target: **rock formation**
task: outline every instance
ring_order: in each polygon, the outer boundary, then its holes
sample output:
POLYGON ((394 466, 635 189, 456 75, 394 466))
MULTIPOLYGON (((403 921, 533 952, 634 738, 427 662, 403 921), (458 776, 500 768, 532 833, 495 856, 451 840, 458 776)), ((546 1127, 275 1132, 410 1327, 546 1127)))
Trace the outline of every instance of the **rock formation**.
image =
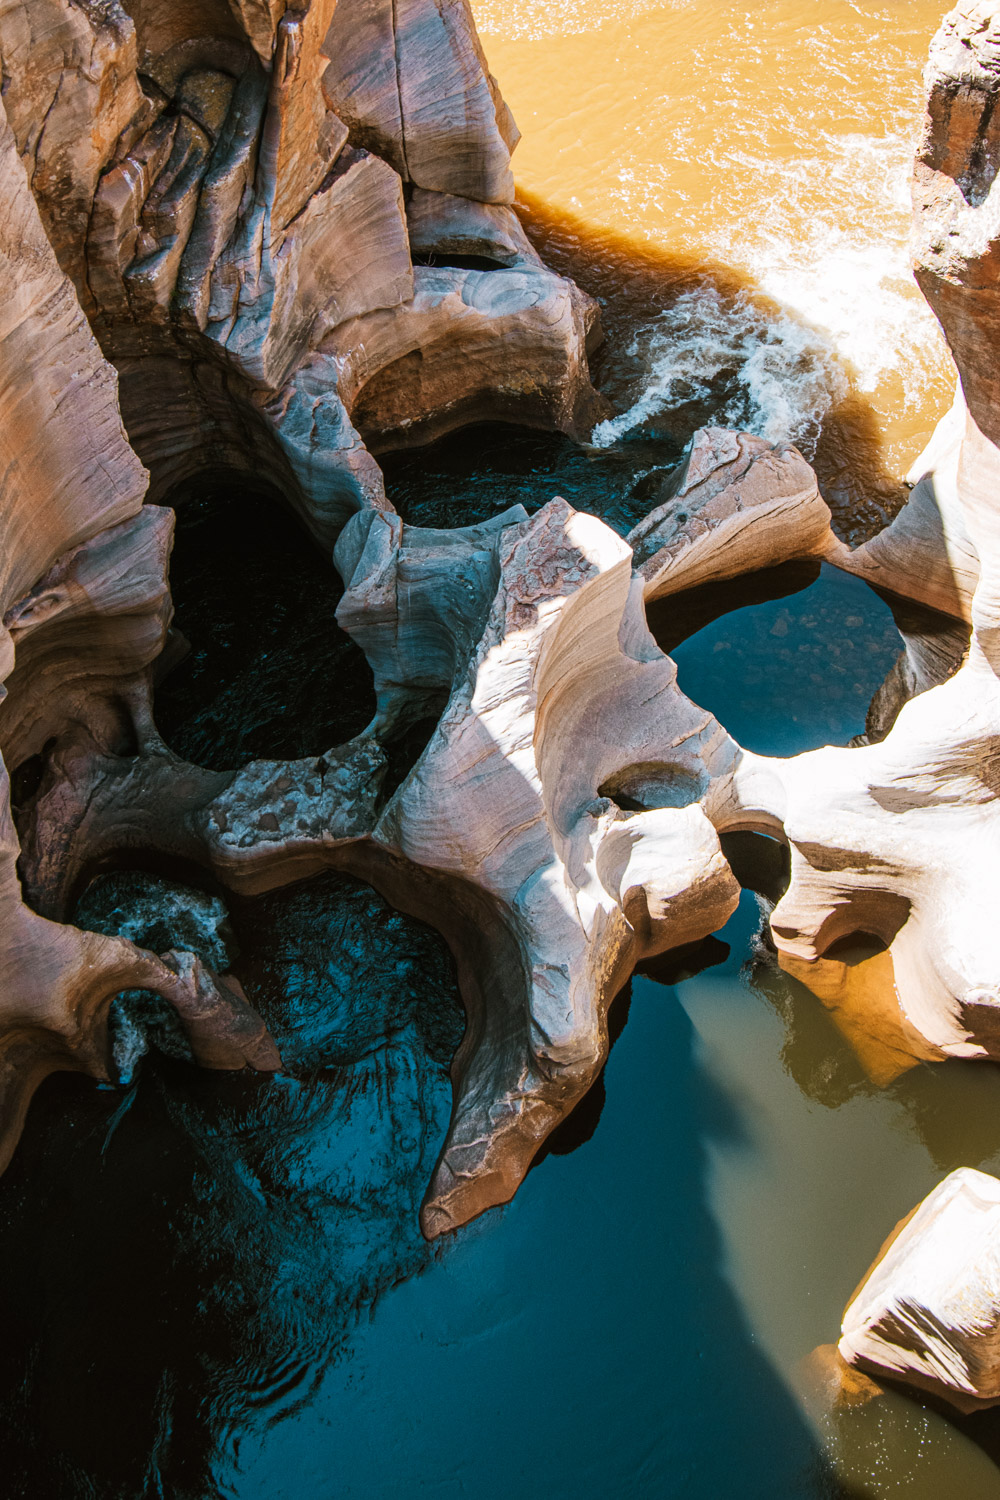
POLYGON ((965 1168, 954 1171, 892 1232, 845 1313, 839 1351, 848 1364, 884 1379, 900 1380, 943 1398, 963 1412, 972 1412, 1000 1402, 1000 1181, 984 1173, 965 1168))
POLYGON ((629 541, 556 498, 529 519, 518 506, 484 524, 437 531, 406 525, 386 498, 376 455, 490 416, 582 434, 599 408, 586 365, 597 317, 591 300, 540 262, 511 209, 514 126, 484 61, 465 0, 216 0, 194 8, 162 0, 0 0, 0 53, 4 66, 0 244, 9 288, 0 334, 7 456, 0 493, 4 672, 2 874, 0 1159, 12 1151, 32 1089, 54 1067, 107 1072, 106 1008, 121 987, 155 989, 174 1005, 206 1065, 276 1067, 275 1048, 236 982, 175 951, 159 956, 67 924, 75 899, 95 873, 124 861, 204 871, 222 888, 253 895, 331 868, 352 873, 444 933, 456 958, 468 1021, 453 1067, 454 1113, 421 1218, 431 1237, 512 1196, 546 1136, 589 1088, 608 1053, 607 1008, 639 958, 706 937, 728 918, 739 892, 719 835, 752 828, 789 844, 792 879, 771 920, 781 961, 829 986, 834 945, 864 934, 887 947, 892 993, 876 1017, 900 1056, 1000 1057, 1000 951, 990 915, 995 901, 1000 718, 995 419, 990 383, 992 91, 1000 80, 991 7, 967 6, 948 21, 931 63, 930 122, 917 173, 921 279, 953 342, 967 399, 946 419, 904 512, 883 534, 851 552, 834 535, 812 471, 793 447, 705 429, 629 541), (279 492, 334 560, 346 586, 337 619, 366 653, 375 680, 377 714, 362 735, 317 757, 211 771, 179 760, 156 733, 152 686, 174 651, 167 584, 173 497, 180 482, 210 471, 248 474, 279 492), (956 622, 931 629, 916 609, 903 623, 906 652, 872 709, 869 744, 779 761, 749 754, 685 695, 646 625, 646 604, 797 557, 825 558, 956 622), (428 718, 434 733, 391 796, 384 789, 387 744, 428 718))
MULTIPOLYGON (((108 1074, 106 1008, 122 987, 156 989, 177 1008, 197 1060, 210 1066, 275 1068, 278 1055, 233 978, 211 976, 190 954, 150 955, 123 940, 81 932, 62 921, 91 872, 131 851, 204 865, 236 890, 260 890, 310 874, 373 833, 384 755, 374 733, 313 762, 254 766, 222 775, 182 764, 161 743, 151 715, 151 679, 170 652, 167 576, 173 513, 148 504, 194 473, 235 469, 276 486, 327 549, 351 515, 391 515, 378 467, 351 417, 357 410, 373 445, 411 443, 482 414, 577 431, 597 406, 587 375, 586 342, 597 333, 595 304, 541 264, 514 218, 509 154, 517 132, 487 69, 465 1, 384 5, 363 0, 235 0, 192 7, 161 0, 11 0, 1 5, 0 231, 6 294, 0 337, 6 454, 0 498, 3 711, 2 854, 4 1000, 0 1009, 0 1158, 10 1156, 33 1088, 54 1067, 108 1074)), ((465 667, 468 629, 464 626, 453 668, 465 667)))

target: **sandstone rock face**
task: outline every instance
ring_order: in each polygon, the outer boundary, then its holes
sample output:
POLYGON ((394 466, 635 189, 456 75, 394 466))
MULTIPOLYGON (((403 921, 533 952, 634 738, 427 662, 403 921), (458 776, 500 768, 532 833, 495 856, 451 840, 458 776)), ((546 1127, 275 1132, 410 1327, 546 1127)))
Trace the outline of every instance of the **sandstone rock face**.
POLYGON ((941 226, 951 248, 921 251, 922 277, 956 349, 969 411, 963 403, 941 431, 908 507, 883 535, 850 552, 834 536, 815 478, 796 449, 710 428, 697 434, 659 503, 627 540, 555 498, 530 518, 517 506, 492 521, 448 531, 411 527, 392 508, 374 454, 498 416, 571 434, 590 430, 597 404, 586 349, 597 335, 596 306, 540 262, 510 209, 510 150, 517 137, 480 51, 465 0, 0 0, 0 51, 13 127, 0 134, 0 383, 9 418, 0 493, 5 701, 0 711, 0 1162, 12 1151, 31 1092, 48 1070, 69 1066, 105 1076, 109 999, 123 986, 153 988, 179 1013, 197 1059, 212 1067, 278 1065, 262 1023, 230 977, 210 975, 189 953, 147 953, 64 920, 94 870, 139 857, 202 867, 222 889, 255 894, 328 869, 350 871, 440 930, 455 956, 469 1021, 455 1061, 452 1119, 421 1222, 429 1237, 511 1197, 541 1144, 592 1084, 608 1051, 607 1013, 641 957, 707 936, 726 921, 739 896, 719 835, 742 828, 771 833, 791 848, 791 882, 771 918, 786 965, 824 991, 836 981, 836 943, 865 935, 883 944, 877 1025, 895 1056, 1000 1058, 1000 951, 994 914, 1000 805, 1000 488, 992 365, 982 352, 996 292, 988 204, 995 38, 991 7, 967 6, 950 19, 932 58, 930 123, 918 173, 918 218, 941 226), (171 645, 166 579, 173 512, 150 503, 206 469, 248 473, 272 486, 331 553, 345 585, 338 621, 365 651, 376 683, 377 711, 366 731, 321 756, 218 770, 189 765, 168 750, 155 728, 152 675, 171 645), (677 687, 676 670, 648 632, 645 606, 705 583, 799 558, 826 559, 954 619, 955 628, 906 630, 906 653, 869 719, 871 744, 778 761, 746 753, 677 687), (428 718, 431 737, 400 780, 386 788, 387 744, 428 718))
POLYGON ((0 7, 0 50, 5 78, 4 107, 51 243, 60 264, 83 293, 88 312, 92 310, 85 293, 83 250, 96 185, 123 138, 141 128, 152 112, 138 83, 135 27, 126 8, 114 0, 4 0, 0 7))
MULTIPOLYGON (((6 613, 63 552, 138 513, 147 479, 123 432, 117 404, 115 371, 102 357, 71 284, 56 262, 18 155, 13 133, 0 109, 0 178, 3 212, 0 222, 0 263, 5 291, 0 317, 0 394, 5 414, 0 440, 3 473, 0 482, 0 607, 6 613)), ((3 675, 11 669, 7 656, 3 675)))
MULTIPOLYGON (((0 1161, 13 1150, 31 1093, 49 1070, 68 1067, 108 1076, 107 1005, 121 988, 153 988, 176 1008, 197 1060, 209 1067, 277 1067, 277 1053, 233 978, 211 976, 191 954, 150 955, 126 941, 78 931, 61 919, 96 862, 129 846, 202 864, 234 889, 261 890, 325 867, 352 848, 363 867, 406 863, 374 842, 385 757, 373 733, 316 761, 209 772, 179 762, 160 742, 151 714, 151 674, 169 636, 172 512, 143 504, 148 478, 136 450, 146 453, 157 498, 205 466, 248 471, 282 491, 328 550, 350 516, 387 510, 380 473, 349 415, 365 384, 429 343, 431 377, 386 404, 386 425, 461 421, 457 397, 471 390, 476 414, 503 415, 510 386, 529 420, 568 427, 591 398, 584 346, 595 319, 589 299, 540 264, 509 210, 514 127, 485 64, 465 1, 381 7, 330 0, 125 0, 5 0, 0 6, 4 98, 0 113, 0 247, 5 293, 0 325, 0 394, 4 403, 0 497, 0 677, 7 680, 0 722, 0 926, 0 1161), (417 302, 403 186, 448 203, 450 216, 496 238, 516 278, 490 291, 488 271, 442 270, 450 294, 417 302), (377 100, 384 61, 400 125, 380 132, 377 100), (351 340, 373 316, 380 319, 377 363, 351 340), (370 36, 390 18, 389 50, 378 56, 370 36)), ((445 233, 439 254, 458 253, 445 233)))
POLYGON ((491 261, 499 265, 540 264, 513 210, 505 206, 478 202, 451 193, 412 188, 406 208, 410 248, 415 259, 426 258, 432 263, 448 263, 452 256, 491 261))
MULTIPOLYGON (((433 539, 369 537, 344 600, 351 611, 365 611, 373 588, 384 599, 387 575, 408 571, 408 607, 451 652, 437 651, 441 681, 453 662, 448 698, 429 745, 374 830, 374 843, 406 858, 443 886, 469 885, 476 894, 478 939, 456 947, 470 1021, 454 1065, 455 1105, 451 1128, 423 1213, 424 1232, 434 1235, 511 1196, 544 1138, 594 1081, 607 1053, 606 1009, 638 957, 701 938, 729 917, 739 891, 699 800, 739 752, 721 726, 678 691, 675 668, 649 638, 628 547, 603 524, 556 499, 533 518, 498 529, 493 549, 477 548, 483 586, 469 588, 466 619, 421 602, 420 590, 439 591, 420 553, 433 539), (641 813, 623 813, 614 798, 641 785, 650 807, 641 813), (611 724, 618 730, 608 738, 593 726, 611 724)), ((379 709, 400 708, 382 689, 379 709)))
POLYGON ((699 429, 670 484, 671 493, 629 536, 648 601, 704 583, 776 565, 792 559, 824 555, 831 547, 830 512, 819 493, 815 474, 796 449, 788 445, 775 446, 759 438, 722 429, 699 429))
POLYGON ((220 0, 198 5, 166 0, 79 4, 74 0, 4 0, 0 14, 5 103, 46 229, 109 358, 122 372, 122 409, 132 444, 150 469, 156 498, 205 466, 206 448, 219 450, 221 464, 271 478, 325 537, 334 487, 350 513, 381 495, 351 411, 365 382, 379 376, 360 423, 379 438, 378 407, 401 429, 426 436, 478 415, 507 416, 583 432, 595 408, 584 352, 597 310, 574 286, 543 268, 506 205, 514 194, 509 155, 518 135, 484 60, 466 0, 340 0, 220 0), (413 220, 421 220, 421 199, 443 203, 451 231, 425 209, 421 254, 441 261, 472 256, 512 269, 507 280, 492 286, 488 269, 439 272, 419 288, 411 260, 404 189, 418 195, 413 220), (316 390, 320 349, 355 367, 346 381, 333 363, 324 368, 322 460, 301 418, 302 389, 316 390), (358 371, 366 320, 375 317, 379 359, 358 371), (434 372, 415 386, 412 366, 424 351, 434 372))
POLYGON ((967 1168, 953 1171, 891 1235, 844 1315, 839 1351, 850 1365, 930 1391, 967 1413, 1000 1402, 1000 1183, 992 1176, 967 1168))
POLYGON ((490 203, 512 202, 514 186, 508 158, 520 136, 485 61, 466 0, 340 0, 326 41, 330 62, 324 78, 324 94, 358 141, 388 160, 404 179, 424 189, 490 203))
MULTIPOLYGON (((86 722, 95 739, 120 742, 130 689, 160 650, 169 616, 165 571, 172 516, 141 509, 146 477, 121 428, 114 372, 101 356, 68 277, 58 266, 31 193, 12 131, 4 116, 0 130, 0 245, 5 291, 0 337, 0 397, 5 405, 0 522, 2 536, 3 675, 9 679, 0 732, 4 755, 16 767, 29 766, 45 745, 86 722)), ((70 1068, 108 1076, 106 1012, 112 998, 123 986, 148 986, 170 1000, 206 1065, 277 1067, 276 1049, 234 982, 216 981, 191 954, 157 957, 122 939, 107 938, 48 921, 25 905, 16 865, 20 848, 12 817, 9 779, 5 765, 0 768, 0 906, 2 914, 0 1033, 0 1161, 5 1163, 16 1142, 32 1092, 49 1071, 70 1068)))

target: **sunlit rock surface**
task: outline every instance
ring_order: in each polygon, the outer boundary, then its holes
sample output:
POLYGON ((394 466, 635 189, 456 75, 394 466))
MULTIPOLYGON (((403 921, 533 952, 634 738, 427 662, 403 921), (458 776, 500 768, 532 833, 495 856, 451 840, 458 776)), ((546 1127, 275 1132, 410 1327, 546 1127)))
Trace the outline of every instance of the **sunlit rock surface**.
MULTIPOLYGON (((62 0, 23 0, 0 11, 5 103, 47 230, 106 352, 122 373, 122 407, 130 439, 151 472, 154 497, 207 466, 225 466, 272 479, 328 541, 332 489, 338 496, 337 526, 353 510, 383 503, 379 471, 368 459, 352 415, 366 385, 378 375, 381 391, 363 404, 372 433, 401 427, 442 431, 470 418, 467 397, 474 387, 480 415, 507 415, 582 433, 596 408, 583 349, 597 314, 592 301, 542 265, 513 220, 510 153, 518 134, 485 62, 466 0, 444 6, 324 0, 177 7, 169 0, 77 6, 62 0), (509 252, 444 277, 420 294, 411 259, 405 195, 451 204, 451 216, 492 230, 509 252), (427 346, 434 373, 413 389, 409 366, 427 346)), ((437 258, 468 255, 468 236, 444 235, 437 258)))
POLYGON ((56 1066, 109 1073, 108 1008, 119 989, 155 989, 177 1010, 196 1060, 213 1067, 277 1067, 278 1053, 232 977, 213 978, 198 956, 171 948, 160 958, 119 936, 81 932, 63 922, 94 867, 138 848, 147 857, 223 866, 245 891, 305 877, 373 828, 385 755, 374 736, 309 759, 218 772, 185 763, 162 744, 151 716, 151 679, 185 649, 169 631, 171 512, 141 507, 147 479, 135 449, 149 460, 155 494, 166 496, 193 470, 240 469, 281 490, 327 548, 353 512, 386 508, 381 477, 348 413, 376 372, 387 387, 364 407, 373 431, 508 413, 569 430, 592 401, 584 349, 596 316, 591 302, 540 263, 511 219, 513 124, 484 61, 467 6, 337 7, 329 0, 190 8, 144 0, 126 6, 30 0, 0 8, 5 101, 0 170, 7 316, 0 337, 7 405, 3 522, 3 671, 8 687, 0 743, 13 774, 14 827, 4 774, 5 915, 2 1154, 13 1149, 32 1089, 56 1066), (449 285, 418 312, 404 205, 404 183, 453 203, 458 195, 518 252, 491 290, 490 270, 424 270, 449 285), (358 87, 339 37, 346 26, 356 41, 391 18, 387 64, 401 111, 399 149, 380 156, 377 89, 358 87), (393 364, 419 354, 425 340, 434 377, 391 397, 393 364), (383 327, 365 364, 359 319, 405 312, 400 334, 383 327), (355 137, 330 100, 348 98, 355 137), (263 857, 267 875, 235 874, 263 857), (474 411, 457 399, 473 389, 474 411))
MULTIPOLYGON (((638 960, 704 938, 727 920, 739 891, 719 838, 750 829, 788 844, 791 878, 769 921, 779 955, 805 975, 859 934, 882 945, 899 1007, 879 1010, 894 1049, 924 1057, 1000 1057, 1000 955, 995 930, 998 526, 987 481, 1000 465, 983 425, 966 426, 957 459, 955 413, 932 461, 957 475, 935 532, 927 483, 888 531, 852 552, 835 538, 812 471, 794 447, 704 428, 628 539, 561 499, 446 530, 406 525, 388 500, 375 454, 427 441, 465 422, 504 419, 572 435, 591 430, 598 407, 586 359, 599 330, 592 300, 543 265, 511 214, 510 150, 516 138, 464 5, 219 3, 198 13, 146 0, 69 19, 94 33, 121 76, 120 107, 62 174, 93 207, 81 216, 30 152, 31 102, 44 97, 44 54, 10 75, 5 97, 25 139, 8 132, 10 222, 32 255, 12 255, 11 389, 41 404, 52 477, 13 454, 9 492, 8 686, 0 743, 14 771, 5 899, 11 915, 11 1035, 32 1034, 29 1066, 11 1052, 3 1150, 12 1150, 32 1087, 59 1064, 108 1073, 107 1011, 119 990, 155 990, 175 1008, 198 1062, 274 1069, 279 1054, 236 982, 173 944, 159 957, 117 937, 66 925, 94 873, 125 863, 197 872, 240 901, 334 871, 364 879, 397 909, 436 926, 452 948, 468 1024, 452 1064, 453 1118, 421 1214, 430 1238, 513 1195, 547 1136, 592 1085, 607 1055, 607 1009, 638 960), (147 504, 138 452, 160 501, 200 471, 246 474, 285 500, 342 574, 343 596, 328 607, 370 667, 374 714, 341 742, 229 764, 218 745, 187 761, 156 728, 154 680, 182 655, 165 586, 172 517, 147 504), (824 558, 956 619, 954 639, 913 639, 870 717, 871 743, 780 760, 751 755, 677 687, 676 670, 648 630, 646 602, 667 610, 693 587, 788 562, 824 558), (51 297, 72 352, 51 352, 52 318, 33 318, 32 295, 51 297), (88 330, 81 305, 119 374, 129 448, 119 428, 113 375, 88 330), (65 1016, 85 969, 88 983, 70 1036, 65 1016), (74 364, 64 389, 33 377, 74 364), (48 942, 55 957, 50 981, 32 951, 48 942), (966 547, 946 517, 961 513, 966 547)), ((973 93, 992 89, 991 24, 980 7, 947 29, 931 64, 931 160, 938 94, 953 88, 954 26, 975 25, 973 93)), ((21 22, 70 24, 56 0, 3 11, 0 50, 15 57, 21 22)), ((70 69, 66 109, 101 113, 100 92, 70 69)))
POLYGON ((900 1380, 942 1397, 968 1413, 1000 1402, 1000 1181, 984 1173, 966 1168, 951 1173, 892 1234, 845 1313, 839 1350, 848 1363, 879 1376, 900 1380))

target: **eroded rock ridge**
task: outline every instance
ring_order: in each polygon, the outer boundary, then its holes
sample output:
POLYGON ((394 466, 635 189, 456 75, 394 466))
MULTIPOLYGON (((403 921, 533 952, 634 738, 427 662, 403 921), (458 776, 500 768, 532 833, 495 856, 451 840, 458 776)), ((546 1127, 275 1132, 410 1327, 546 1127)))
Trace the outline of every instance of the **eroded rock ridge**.
MULTIPOLYGON (((216 0, 194 7, 159 0, 0 0, 0 248, 7 292, 0 321, 0 383, 7 403, 0 488, 2 663, 0 842, 0 1165, 14 1148, 33 1089, 57 1067, 109 1075, 107 1008, 122 988, 155 990, 176 1009, 198 1063, 275 1069, 278 1053, 239 983, 179 951, 157 954, 71 925, 68 914, 92 875, 122 862, 201 872, 221 889, 251 896, 334 868, 357 876, 443 933, 456 959, 468 1025, 453 1065, 454 1115, 421 1215, 432 1237, 513 1196, 543 1141, 592 1085, 608 1052, 607 1008, 638 960, 717 931, 739 898, 721 840, 743 829, 771 835, 790 849, 790 881, 770 920, 779 960, 828 1000, 843 977, 837 948, 858 935, 882 945, 886 992, 860 1004, 884 1078, 921 1058, 1000 1058, 1000 953, 996 925, 1000 720, 999 410, 992 356, 998 289, 993 108, 1000 83, 1000 25, 990 4, 959 6, 934 45, 915 193, 917 274, 952 343, 964 390, 921 463, 909 504, 887 530, 853 551, 836 539, 813 472, 794 448, 715 428, 699 431, 656 507, 626 540, 561 499, 449 531, 409 526, 387 500, 376 456, 487 417, 586 435, 598 409, 586 358, 597 329, 594 303, 538 259, 512 210, 514 126, 484 59, 465 0, 216 0), (167 576, 176 487, 206 472, 246 474, 279 492, 337 566, 345 587, 337 618, 368 659, 378 707, 364 733, 315 757, 213 770, 181 761, 156 732, 152 685, 175 651, 167 576), (946 634, 904 630, 904 653, 869 714, 868 743, 781 760, 749 754, 683 692, 646 619, 686 590, 799 558, 825 559, 953 621, 946 634), (427 720, 434 732, 390 794, 386 747, 427 720)), ((845 1335, 847 1357, 869 1359, 871 1343, 845 1335)))

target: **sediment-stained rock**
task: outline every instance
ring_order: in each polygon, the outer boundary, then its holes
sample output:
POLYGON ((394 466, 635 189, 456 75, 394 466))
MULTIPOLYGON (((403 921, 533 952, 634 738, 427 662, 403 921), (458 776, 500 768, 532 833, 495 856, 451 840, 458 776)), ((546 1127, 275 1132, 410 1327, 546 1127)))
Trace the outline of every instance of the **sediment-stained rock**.
POLYGON ((105 867, 128 849, 204 867, 224 886, 250 895, 330 867, 358 873, 404 909, 441 928, 456 956, 470 1023, 454 1067, 455 1105, 451 1128, 423 1213, 425 1233, 435 1235, 512 1196, 544 1139, 593 1082, 607 1052, 607 1008, 639 956, 700 939, 727 919, 739 892, 700 800, 740 753, 719 724, 678 691, 674 666, 649 637, 628 546, 604 525, 556 500, 530 521, 517 511, 457 533, 421 532, 388 515, 357 516, 342 534, 337 559, 349 575, 341 619, 371 656, 379 691, 379 717, 363 737, 309 762, 255 763, 239 772, 209 772, 185 765, 162 746, 148 725, 137 752, 109 747, 76 728, 50 751, 46 778, 25 812, 22 869, 34 907, 55 917, 65 912, 89 869, 105 867), (384 759, 375 734, 395 731, 431 707, 441 716, 429 743, 396 793, 380 811, 379 790, 384 759))
POLYGON ((992 668, 975 650, 972 658, 953 678, 908 702, 881 743, 854 749, 826 748, 781 762, 745 755, 734 778, 731 807, 709 811, 718 827, 754 826, 786 838, 792 851, 789 889, 771 914, 771 931, 780 952, 804 961, 818 960, 836 943, 857 934, 872 935, 890 949, 902 1013, 928 1043, 950 1057, 997 1057, 1000 1044, 1000 943, 988 914, 995 903, 1000 804, 996 754, 1000 691, 992 668))
POLYGON ((393 512, 370 510, 354 516, 341 533, 334 556, 347 588, 338 610, 338 622, 363 650, 372 669, 377 700, 376 732, 388 734, 431 713, 439 714, 455 680, 485 625, 500 574, 498 553, 505 529, 528 520, 523 508, 518 505, 479 525, 442 531, 408 526, 393 512))
POLYGON ((951 1172, 891 1234, 845 1313, 839 1351, 848 1364, 882 1378, 901 1381, 937 1395, 965 1413, 1000 1403, 1000 1181, 984 1173, 965 1168, 951 1172))
POLYGON ((0 7, 0 56, 3 62, 3 105, 56 258, 81 291, 88 313, 93 308, 86 295, 83 248, 97 182, 122 141, 148 123, 154 111, 138 85, 135 26, 126 8, 115 0, 4 0, 0 7))
POLYGON ((4 947, 0 960, 3 996, 0 1012, 0 1167, 6 1165, 19 1137, 30 1098, 45 1077, 55 1071, 81 1071, 106 1080, 112 1069, 105 1017, 112 998, 125 988, 154 990, 174 1006, 202 1065, 228 1069, 249 1065, 267 1071, 279 1066, 279 1057, 260 1020, 250 1008, 235 982, 214 978, 192 954, 156 956, 121 938, 108 937, 44 919, 24 905, 16 870, 18 844, 11 817, 6 772, 0 766, 0 919, 4 947))
MULTIPOLYGON (((0 6, 5 120, 0 145, 6 316, 0 319, 0 389, 6 401, 4 486, 0 490, 4 702, 0 744, 15 770, 14 823, 3 772, 4 924, 15 948, 1 951, 0 1046, 8 1063, 0 1107, 0 1155, 10 1155, 32 1088, 55 1065, 107 1072, 104 1014, 116 989, 148 986, 169 998, 189 1031, 195 1057, 210 1066, 276 1066, 274 1048, 233 982, 211 978, 189 954, 154 955, 58 922, 93 869, 127 851, 201 865, 235 890, 256 891, 350 861, 408 901, 420 875, 391 840, 375 841, 384 754, 373 732, 316 760, 207 772, 179 761, 158 740, 150 709, 151 673, 168 637, 171 513, 141 506, 147 476, 121 428, 115 378, 88 329, 81 300, 106 353, 120 366, 123 409, 134 446, 149 459, 156 499, 204 468, 246 471, 284 495, 327 549, 350 517, 389 514, 380 473, 351 417, 358 402, 377 436, 517 413, 568 430, 592 399, 584 352, 596 315, 589 299, 540 264, 509 208, 514 127, 483 60, 468 6, 272 0, 132 0, 128 5, 12 0, 0 6), (422 223, 448 254, 474 236, 476 258, 508 265, 500 282, 466 269, 413 275, 402 183, 433 202, 422 223), (407 361, 426 352, 427 378, 413 381, 407 361), (383 121, 383 84, 399 115, 383 121)), ((434 695, 446 699, 477 638, 450 574, 438 610, 434 695)), ((466 881, 472 892, 452 903, 474 948, 495 898, 466 881)), ((495 548, 477 619, 482 628, 498 586, 495 548)), ((435 571, 414 571, 415 628, 435 571)), ((435 872, 423 910, 429 915, 449 877, 435 872)))
POLYGON ((967 419, 960 388, 953 406, 941 422, 928 446, 908 475, 913 487, 908 501, 890 525, 853 551, 835 539, 825 553, 829 561, 896 595, 911 599, 960 621, 970 622, 973 597, 979 581, 979 558, 968 531, 958 487, 958 467, 967 419))

